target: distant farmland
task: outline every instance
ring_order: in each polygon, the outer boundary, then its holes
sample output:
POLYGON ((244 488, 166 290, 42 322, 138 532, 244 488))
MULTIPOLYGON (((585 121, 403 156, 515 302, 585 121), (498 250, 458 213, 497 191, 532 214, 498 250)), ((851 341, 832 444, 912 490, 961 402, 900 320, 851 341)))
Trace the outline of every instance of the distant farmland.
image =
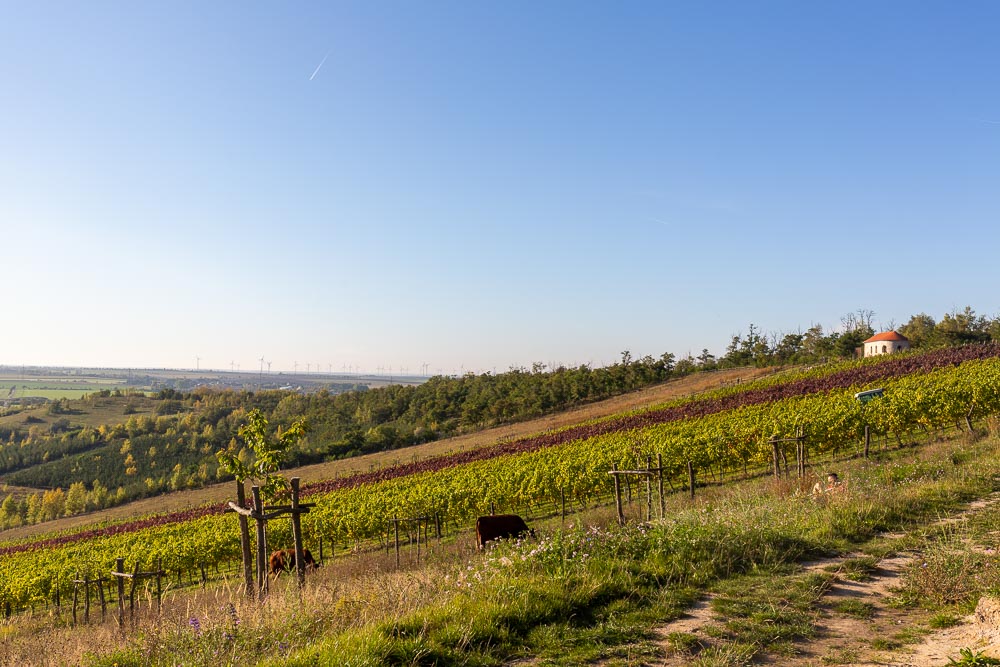
POLYGON ((0 376, 0 399, 34 397, 40 397, 52 400, 61 399, 76 399, 88 394, 105 389, 125 388, 124 383, 114 379, 103 380, 90 378, 86 379, 48 378, 21 379, 0 376))

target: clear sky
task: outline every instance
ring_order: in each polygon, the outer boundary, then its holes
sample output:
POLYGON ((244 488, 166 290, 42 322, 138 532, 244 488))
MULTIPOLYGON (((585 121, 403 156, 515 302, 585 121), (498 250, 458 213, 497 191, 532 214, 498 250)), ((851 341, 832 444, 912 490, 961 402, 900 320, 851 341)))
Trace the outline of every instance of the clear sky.
POLYGON ((0 364, 258 368, 261 355, 279 369, 403 368, 445 373, 545 363, 612 363, 628 348, 634 356, 723 350, 730 337, 753 323, 767 331, 791 332, 818 323, 832 330, 847 311, 874 309, 876 323, 903 323, 913 313, 941 314, 968 305, 991 317, 1000 310, 996 259, 1000 245, 1000 3, 992 2, 352 2, 39 2, 5 2, 0 29, 0 364))

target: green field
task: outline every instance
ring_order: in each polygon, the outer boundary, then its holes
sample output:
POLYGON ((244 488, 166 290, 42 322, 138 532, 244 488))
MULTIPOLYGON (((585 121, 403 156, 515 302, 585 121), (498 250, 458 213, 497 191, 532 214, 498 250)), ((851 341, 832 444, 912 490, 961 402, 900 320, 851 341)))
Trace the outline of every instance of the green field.
POLYGON ((27 380, 0 378, 0 399, 8 398, 43 397, 53 400, 60 399, 76 399, 88 394, 104 389, 111 389, 124 388, 124 384, 112 379, 104 381, 92 379, 80 380, 74 380, 47 378, 27 380))

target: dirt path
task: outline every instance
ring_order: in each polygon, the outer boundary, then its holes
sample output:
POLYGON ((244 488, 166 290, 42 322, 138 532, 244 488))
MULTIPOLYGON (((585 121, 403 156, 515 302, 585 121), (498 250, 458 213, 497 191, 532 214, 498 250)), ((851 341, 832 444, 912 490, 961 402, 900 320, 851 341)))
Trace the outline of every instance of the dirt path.
MULTIPOLYGON (((833 584, 820 600, 817 635, 809 640, 796 643, 797 654, 789 656, 764 656, 763 663, 791 667, 816 667, 828 665, 847 665, 853 667, 944 667, 950 658, 958 658, 960 649, 969 648, 991 656, 1000 656, 1000 602, 990 607, 987 599, 977 612, 963 619, 954 627, 931 632, 927 630, 927 611, 894 607, 892 599, 905 569, 918 554, 904 552, 879 561, 876 568, 860 580, 854 580, 839 570, 841 564, 857 553, 802 564, 802 575, 818 571, 835 572, 833 584), (856 604, 853 608, 871 610, 864 618, 842 612, 845 600, 856 604)), ((725 619, 715 617, 711 607, 711 596, 706 596, 690 608, 684 617, 656 629, 657 644, 666 657, 657 664, 663 667, 679 667, 691 664, 692 655, 675 649, 670 637, 674 633, 685 633, 694 637, 702 647, 717 645, 712 637, 725 619)), ((963 513, 941 520, 938 524, 952 523, 1000 501, 1000 494, 995 493, 987 498, 974 502, 963 513)), ((887 535, 888 540, 902 536, 887 535)))

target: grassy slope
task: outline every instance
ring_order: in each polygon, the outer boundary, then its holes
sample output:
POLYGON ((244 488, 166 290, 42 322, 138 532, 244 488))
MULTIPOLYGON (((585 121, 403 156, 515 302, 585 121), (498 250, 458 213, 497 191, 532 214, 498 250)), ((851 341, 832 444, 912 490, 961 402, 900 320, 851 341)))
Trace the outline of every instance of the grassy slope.
POLYGON ((70 406, 72 412, 68 414, 49 415, 47 406, 41 406, 18 413, 0 417, 0 424, 23 427, 32 426, 25 421, 30 417, 40 420, 37 425, 46 429, 56 420, 67 419, 72 428, 83 426, 97 429, 101 424, 114 425, 126 422, 131 416, 152 415, 157 403, 143 396, 134 395, 126 397, 95 398, 92 405, 89 401, 73 401, 70 406), (135 408, 135 413, 131 415, 125 413, 127 403, 135 408))
MULTIPOLYGON (((744 382, 774 373, 776 369, 741 369, 695 374, 648 388, 541 418, 411 447, 307 466, 286 471, 287 477, 298 476, 306 483, 331 479, 390 465, 488 446, 498 441, 526 436, 628 411, 711 390, 738 379, 744 382)), ((166 513, 231 500, 233 486, 224 483, 199 489, 176 492, 142 500, 98 512, 0 531, 0 541, 19 541, 58 531, 76 530, 95 523, 120 520, 153 513, 166 513)), ((121 423, 129 418, 124 413, 125 398, 98 399, 96 407, 80 414, 67 416, 71 421, 93 426, 103 423, 121 423)), ((58 418, 46 416, 44 407, 28 413, 47 420, 58 418)), ((151 408, 140 400, 139 413, 148 413, 151 408)), ((25 414, 17 415, 18 423, 23 422, 25 414)))
MULTIPOLYGON (((598 533, 586 531, 542 537, 539 544, 498 550, 456 577, 464 586, 423 584, 434 593, 379 621, 337 631, 267 664, 320 665, 363 664, 502 664, 513 657, 543 664, 575 665, 610 659, 612 664, 657 664, 662 656, 650 635, 650 627, 680 615, 698 596, 711 589, 727 593, 733 602, 716 610, 730 619, 720 633, 718 647, 700 657, 696 664, 745 664, 758 660, 778 661, 805 648, 823 623, 819 602, 833 577, 822 575, 800 577, 799 561, 875 546, 882 531, 906 530, 918 536, 944 515, 997 490, 996 439, 972 445, 963 435, 948 442, 904 450, 872 466, 860 461, 840 464, 852 484, 848 494, 820 503, 802 494, 803 484, 759 480, 706 493, 691 506, 676 505, 668 521, 647 529, 635 526, 598 533), (764 591, 757 583, 795 575, 764 591)), ((914 604, 923 604, 927 596, 919 593, 914 604)))

